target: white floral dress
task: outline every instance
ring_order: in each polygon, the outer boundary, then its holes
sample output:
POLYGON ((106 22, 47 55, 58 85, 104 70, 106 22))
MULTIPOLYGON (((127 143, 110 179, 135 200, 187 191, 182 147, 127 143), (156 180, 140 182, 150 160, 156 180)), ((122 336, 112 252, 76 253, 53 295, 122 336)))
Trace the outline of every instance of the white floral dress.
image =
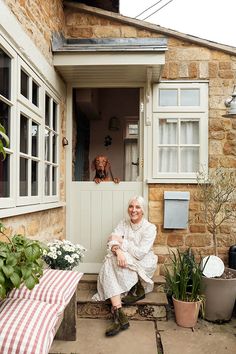
POLYGON ((139 277, 141 280, 146 293, 153 291, 153 283, 152 278, 157 266, 157 256, 153 253, 152 248, 156 235, 156 226, 145 219, 144 219, 138 224, 134 224, 126 220, 122 220, 115 229, 112 235, 122 236, 123 241, 121 246, 118 241, 112 241, 108 242, 108 251, 98 276, 97 287, 97 293, 93 297, 93 301, 103 301, 116 295, 127 293, 137 282, 139 277), (111 247, 114 245, 119 245, 126 258, 127 264, 126 268, 119 267, 117 264, 117 258, 111 251, 111 247))

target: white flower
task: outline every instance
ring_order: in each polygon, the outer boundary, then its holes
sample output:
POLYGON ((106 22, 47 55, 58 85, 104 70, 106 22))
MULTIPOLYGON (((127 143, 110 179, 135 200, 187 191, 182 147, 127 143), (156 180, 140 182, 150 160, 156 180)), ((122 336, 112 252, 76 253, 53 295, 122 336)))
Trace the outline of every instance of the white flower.
POLYGON ((58 255, 62 255, 62 253, 59 249, 57 252, 58 255))

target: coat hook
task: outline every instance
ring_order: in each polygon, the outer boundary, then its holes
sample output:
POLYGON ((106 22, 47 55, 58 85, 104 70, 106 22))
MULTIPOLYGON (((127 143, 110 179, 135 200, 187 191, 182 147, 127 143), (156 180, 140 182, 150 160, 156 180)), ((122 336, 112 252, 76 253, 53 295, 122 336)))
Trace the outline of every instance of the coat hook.
POLYGON ((68 145, 69 143, 67 138, 65 137, 63 137, 62 142, 63 147, 68 145))

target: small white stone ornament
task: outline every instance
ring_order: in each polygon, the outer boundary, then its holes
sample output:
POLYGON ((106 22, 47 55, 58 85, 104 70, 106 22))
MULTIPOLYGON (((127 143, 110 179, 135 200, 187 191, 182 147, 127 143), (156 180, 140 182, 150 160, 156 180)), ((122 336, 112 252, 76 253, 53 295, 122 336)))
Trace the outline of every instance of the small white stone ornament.
POLYGON ((203 258, 201 264, 201 268, 203 271, 203 275, 204 275, 209 278, 218 277, 219 277, 224 273, 224 269, 225 269, 223 261, 218 257, 213 255, 209 256, 207 256, 203 258))

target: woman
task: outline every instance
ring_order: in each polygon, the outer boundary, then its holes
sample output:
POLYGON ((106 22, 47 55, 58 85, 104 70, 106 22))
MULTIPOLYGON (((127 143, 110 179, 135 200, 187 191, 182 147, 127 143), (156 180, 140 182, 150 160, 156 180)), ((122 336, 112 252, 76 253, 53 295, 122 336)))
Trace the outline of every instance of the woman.
POLYGON ((130 326, 128 320, 122 309, 122 302, 125 304, 130 304, 145 297, 145 293, 151 292, 153 288, 153 282, 151 278, 156 270, 157 262, 157 256, 153 253, 152 248, 156 235, 156 226, 147 221, 144 217, 144 199, 140 196, 135 196, 129 201, 128 208, 128 218, 121 221, 110 236, 108 240, 108 253, 105 258, 104 262, 98 276, 97 289, 97 294, 93 296, 93 300, 102 301, 110 299, 112 305, 113 321, 112 325, 106 330, 106 335, 111 336, 116 334, 121 330, 126 329, 130 326), (127 295, 121 299, 124 294, 128 294, 127 295))

